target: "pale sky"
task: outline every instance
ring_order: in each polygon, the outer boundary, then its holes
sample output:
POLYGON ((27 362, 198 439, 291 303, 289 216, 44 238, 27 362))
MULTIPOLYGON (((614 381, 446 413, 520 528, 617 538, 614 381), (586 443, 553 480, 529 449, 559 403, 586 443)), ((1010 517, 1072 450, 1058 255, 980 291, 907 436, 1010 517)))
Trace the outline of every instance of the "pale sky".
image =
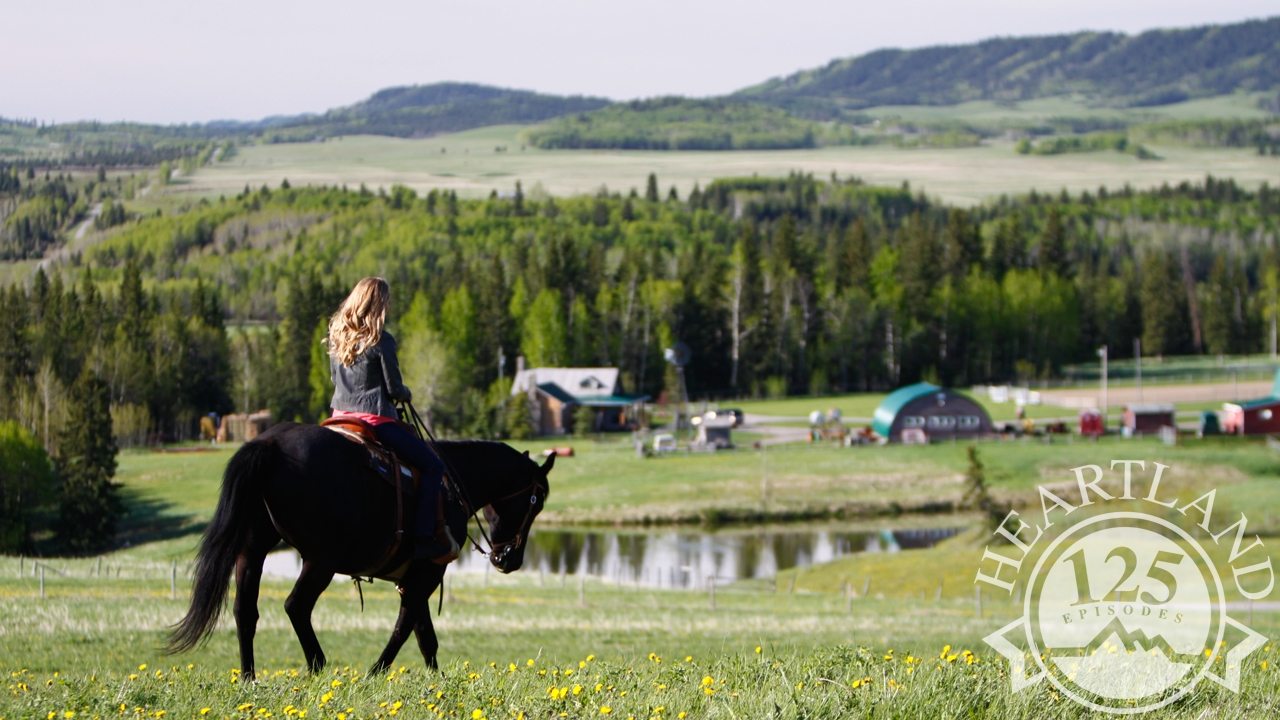
POLYGON ((670 94, 701 96, 724 94, 767 79, 881 48, 965 43, 996 36, 1054 34, 1088 29, 1134 33, 1153 28, 1234 22, 1280 14, 1277 0, 769 0, 505 0, 368 0, 3 0, 0 117, 62 122, 81 119, 193 122, 315 112, 355 102, 386 86, 462 81, 559 94, 583 94, 628 99, 670 94))

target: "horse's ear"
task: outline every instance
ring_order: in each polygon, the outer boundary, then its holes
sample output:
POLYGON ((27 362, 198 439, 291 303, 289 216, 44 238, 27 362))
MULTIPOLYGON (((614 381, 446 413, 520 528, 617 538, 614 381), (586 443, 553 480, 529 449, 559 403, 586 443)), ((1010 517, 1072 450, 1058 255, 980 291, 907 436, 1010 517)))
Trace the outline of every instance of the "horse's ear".
POLYGON ((528 450, 523 451, 523 453, 526 458, 530 458, 530 454, 528 450))
POLYGON ((554 452, 548 455, 546 460, 541 467, 544 476, 550 472, 554 465, 555 459, 557 455, 554 452))

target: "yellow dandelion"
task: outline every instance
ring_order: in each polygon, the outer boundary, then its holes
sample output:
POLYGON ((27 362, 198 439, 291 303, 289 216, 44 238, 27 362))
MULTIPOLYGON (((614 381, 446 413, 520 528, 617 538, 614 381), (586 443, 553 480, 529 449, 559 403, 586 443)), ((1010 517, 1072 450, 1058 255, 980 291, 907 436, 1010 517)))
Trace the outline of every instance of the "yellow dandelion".
POLYGON ((762 654, 762 646, 758 645, 754 647, 754 653, 758 655, 762 654))
POLYGON ((612 708, 607 705, 603 705, 599 707, 600 714, 604 715, 608 715, 612 713, 612 708))
POLYGON ((204 707, 199 710, 199 715, 203 716, 209 714, 212 708, 208 707, 204 707))

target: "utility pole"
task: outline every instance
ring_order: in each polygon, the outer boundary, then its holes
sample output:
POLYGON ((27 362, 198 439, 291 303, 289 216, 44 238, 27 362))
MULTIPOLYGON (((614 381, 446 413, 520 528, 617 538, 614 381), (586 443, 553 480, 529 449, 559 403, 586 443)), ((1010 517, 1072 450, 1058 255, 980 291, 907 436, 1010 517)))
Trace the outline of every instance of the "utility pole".
POLYGON ((1142 386, 1142 369, 1141 342, 1140 338, 1134 338, 1134 354, 1136 365, 1136 383, 1138 398, 1138 402, 1141 403, 1143 399, 1142 386))
POLYGON ((1104 345, 1097 350, 1098 355, 1101 359, 1101 410, 1104 427, 1106 422, 1108 410, 1108 347, 1104 345))

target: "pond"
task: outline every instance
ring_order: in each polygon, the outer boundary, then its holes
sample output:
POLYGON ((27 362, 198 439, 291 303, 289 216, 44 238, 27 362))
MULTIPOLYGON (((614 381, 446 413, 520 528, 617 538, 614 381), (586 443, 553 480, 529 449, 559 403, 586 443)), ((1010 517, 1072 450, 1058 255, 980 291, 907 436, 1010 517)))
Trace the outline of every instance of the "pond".
MULTIPOLYGON (((742 580, 772 578, 781 570, 817 564, 855 553, 888 552, 928 547, 961 531, 957 525, 928 527, 849 525, 794 525, 723 529, 711 531, 700 528, 623 529, 542 529, 532 533, 522 572, 539 574, 544 582, 551 576, 561 581, 580 574, 617 583, 667 588, 703 588, 712 581, 719 585, 742 580)), ((290 549, 269 555, 264 572, 271 576, 297 577, 301 559, 290 549)), ((454 564, 450 572, 483 574, 491 571, 486 557, 470 548, 454 564)))

